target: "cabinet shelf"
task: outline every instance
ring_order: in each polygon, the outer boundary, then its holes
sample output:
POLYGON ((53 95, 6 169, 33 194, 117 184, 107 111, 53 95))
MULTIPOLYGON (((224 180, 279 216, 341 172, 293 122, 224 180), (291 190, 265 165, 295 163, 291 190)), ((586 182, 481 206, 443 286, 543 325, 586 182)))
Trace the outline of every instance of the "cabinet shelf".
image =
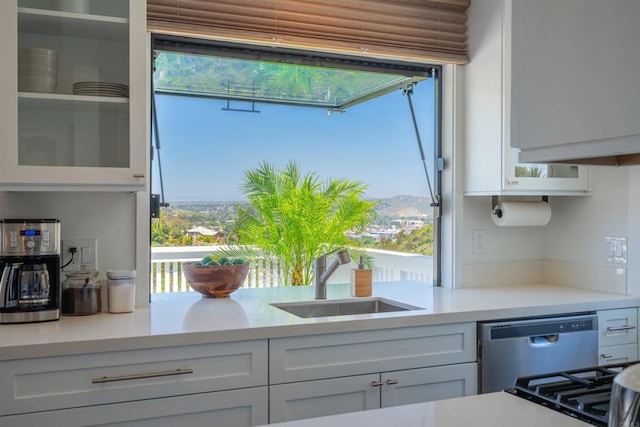
POLYGON ((98 15, 75 13, 29 8, 18 8, 18 27, 20 32, 27 33, 72 37, 87 38, 124 42, 128 41, 128 30, 129 20, 125 18, 98 15))
POLYGON ((71 111, 76 110, 83 110, 95 108, 109 112, 127 112, 129 107, 129 99, 122 97, 110 97, 58 94, 48 94, 38 93, 22 92, 18 94, 19 104, 21 108, 37 109, 46 109, 67 110, 71 111))

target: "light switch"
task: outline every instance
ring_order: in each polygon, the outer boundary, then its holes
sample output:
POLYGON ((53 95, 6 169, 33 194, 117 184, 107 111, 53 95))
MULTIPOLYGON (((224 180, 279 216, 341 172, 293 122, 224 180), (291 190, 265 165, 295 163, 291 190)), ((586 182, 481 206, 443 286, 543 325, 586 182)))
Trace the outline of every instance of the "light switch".
POLYGON ((606 237, 607 251, 607 261, 611 263, 620 264, 627 264, 627 238, 606 237))

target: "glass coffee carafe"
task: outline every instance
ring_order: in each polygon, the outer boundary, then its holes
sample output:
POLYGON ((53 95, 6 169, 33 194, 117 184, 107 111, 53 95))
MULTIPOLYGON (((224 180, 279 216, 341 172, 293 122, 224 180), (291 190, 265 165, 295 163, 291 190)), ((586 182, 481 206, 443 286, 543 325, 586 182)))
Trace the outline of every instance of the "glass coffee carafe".
POLYGON ((16 307, 24 306, 28 306, 48 305, 50 297, 50 278, 46 263, 37 263, 33 264, 25 262, 18 262, 6 264, 1 276, 7 280, 6 284, 9 296, 8 300, 13 302, 16 307))
POLYGON ((50 279, 46 264, 28 264, 24 263, 20 272, 20 283, 19 287, 20 291, 19 304, 36 305, 45 305, 49 302, 50 288, 50 279))

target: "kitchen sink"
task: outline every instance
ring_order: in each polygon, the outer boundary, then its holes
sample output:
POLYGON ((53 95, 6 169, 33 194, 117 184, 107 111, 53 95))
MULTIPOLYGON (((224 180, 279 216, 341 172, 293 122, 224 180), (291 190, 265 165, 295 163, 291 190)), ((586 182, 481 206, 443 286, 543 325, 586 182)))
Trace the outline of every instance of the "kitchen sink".
POLYGON ((274 303, 270 305, 302 318, 310 318, 349 315, 381 313, 416 310, 420 310, 423 308, 399 302, 376 297, 364 299, 324 300, 286 303, 274 303))

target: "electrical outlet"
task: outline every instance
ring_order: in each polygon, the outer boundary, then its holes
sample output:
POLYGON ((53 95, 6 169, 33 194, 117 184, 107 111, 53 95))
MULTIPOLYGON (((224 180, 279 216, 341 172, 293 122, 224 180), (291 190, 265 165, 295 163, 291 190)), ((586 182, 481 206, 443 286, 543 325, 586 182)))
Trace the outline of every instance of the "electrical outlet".
POLYGON ((486 253, 486 230, 473 230, 472 234, 473 242, 472 250, 473 254, 477 255, 486 253))
POLYGON ((62 240, 62 256, 61 265, 66 266, 63 270, 68 270, 75 269, 83 265, 89 270, 97 270, 97 239, 78 239, 62 240), (76 253, 72 254, 69 249, 75 247, 76 249, 76 253))

